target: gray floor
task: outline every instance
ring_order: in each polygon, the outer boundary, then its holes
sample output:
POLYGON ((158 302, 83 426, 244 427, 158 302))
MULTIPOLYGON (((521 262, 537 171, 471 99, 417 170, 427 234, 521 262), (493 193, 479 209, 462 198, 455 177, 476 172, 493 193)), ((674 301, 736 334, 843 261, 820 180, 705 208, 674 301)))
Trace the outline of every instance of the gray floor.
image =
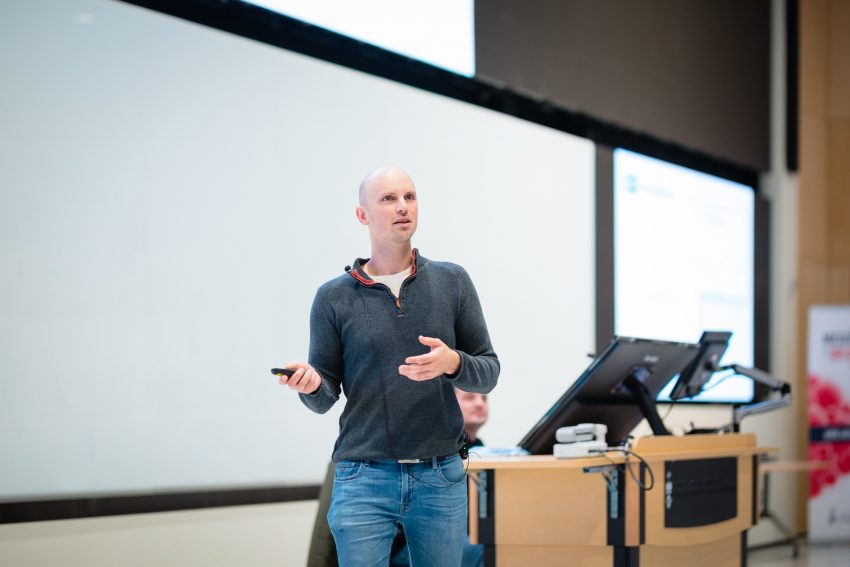
POLYGON ((779 546, 749 552, 748 567, 850 567, 850 542, 841 544, 801 544, 799 557, 792 559, 791 546, 779 546))

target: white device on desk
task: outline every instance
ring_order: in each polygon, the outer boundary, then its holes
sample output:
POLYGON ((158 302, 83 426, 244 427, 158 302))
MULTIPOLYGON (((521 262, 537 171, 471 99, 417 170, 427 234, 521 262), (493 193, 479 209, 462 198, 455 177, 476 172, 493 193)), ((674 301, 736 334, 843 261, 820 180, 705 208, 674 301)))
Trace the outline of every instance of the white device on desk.
POLYGON ((607 431, 607 426, 603 424, 586 423, 573 426, 559 428, 556 432, 557 443, 553 445, 553 455, 557 458, 579 458, 602 452, 607 449, 606 437, 607 431))

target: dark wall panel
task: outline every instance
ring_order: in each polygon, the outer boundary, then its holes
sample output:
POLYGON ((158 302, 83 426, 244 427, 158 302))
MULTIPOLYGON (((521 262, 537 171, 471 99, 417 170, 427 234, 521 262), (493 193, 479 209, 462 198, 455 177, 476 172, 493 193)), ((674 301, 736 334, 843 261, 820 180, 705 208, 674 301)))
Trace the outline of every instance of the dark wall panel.
POLYGON ((588 0, 517 2, 510 0, 489 0, 476 3, 476 44, 478 77, 587 114, 755 169, 766 170, 769 165, 769 82, 770 0, 687 0, 643 0, 639 2, 588 0))

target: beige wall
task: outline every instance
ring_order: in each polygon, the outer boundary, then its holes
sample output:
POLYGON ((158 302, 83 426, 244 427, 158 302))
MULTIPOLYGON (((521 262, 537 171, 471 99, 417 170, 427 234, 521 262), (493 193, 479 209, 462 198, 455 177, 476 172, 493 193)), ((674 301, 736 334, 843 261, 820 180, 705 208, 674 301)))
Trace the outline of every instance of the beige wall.
POLYGON ((184 567, 201 566, 206 567, 305 566, 317 501, 300 502, 138 515, 4 525, 0 527, 0 565, 12 567, 41 567, 52 566, 73 567, 184 567))
MULTIPOLYGON (((798 264, 799 299, 797 309, 798 324, 797 349, 799 353, 796 376, 799 424, 806 425, 806 348, 808 308, 814 304, 850 303, 850 32, 850 3, 845 0, 800 0, 800 158, 798 214, 799 231, 798 264)), ((808 488, 806 479, 801 478, 798 492, 800 520, 805 521, 808 488)), ((806 455, 808 450, 808 429, 804 426, 798 428, 797 440, 800 453, 806 455)))

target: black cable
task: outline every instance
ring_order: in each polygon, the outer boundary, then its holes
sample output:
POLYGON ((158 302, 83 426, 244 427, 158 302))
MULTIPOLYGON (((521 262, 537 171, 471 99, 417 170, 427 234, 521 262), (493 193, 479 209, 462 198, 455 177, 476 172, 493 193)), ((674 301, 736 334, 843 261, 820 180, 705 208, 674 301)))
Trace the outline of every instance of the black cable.
MULTIPOLYGON (((719 379, 708 387, 702 389, 700 393, 703 393, 711 390, 729 378, 738 375, 736 372, 731 372, 723 376, 719 379)), ((662 421, 666 421, 670 414, 673 408, 679 400, 672 400, 669 402, 669 406, 662 419, 662 421)))
MULTIPOLYGON (((655 482, 654 473, 644 458, 637 453, 623 447, 609 447, 604 450, 607 451, 612 451, 621 452, 625 454, 624 464, 630 475, 634 481, 643 491, 648 491, 653 489, 655 482), (643 484, 635 474, 629 462, 629 456, 632 455, 637 458, 646 468, 650 477, 650 483, 648 486, 643 484)), ((597 453, 609 461, 612 465, 617 466, 617 463, 602 451, 592 451, 593 453, 597 453)))
POLYGON ((655 482, 654 474, 651 468, 648 464, 646 460, 637 453, 628 449, 622 448, 614 448, 613 450, 622 452, 626 454, 626 464, 630 474, 635 482, 642 490, 647 491, 651 490, 654 486, 655 482), (628 458, 630 455, 634 455, 646 469, 649 474, 650 479, 650 483, 648 487, 645 485, 636 477, 634 472, 628 464, 628 458))
MULTIPOLYGON (((739 374, 734 372, 730 372, 730 373, 722 377, 708 387, 702 389, 700 393, 704 393, 713 389, 729 378, 730 378, 739 374)), ((679 400, 671 400, 671 401, 667 410, 662 418, 662 422, 665 422, 666 427, 666 422, 673 408, 679 400)))
MULTIPOLYGON (((669 416, 673 408, 676 404, 678 400, 671 400, 671 401, 667 410, 662 418, 662 421, 665 422, 669 416)), ((666 427, 666 422, 665 425, 666 427)))
POLYGON ((738 374, 734 371, 722 377, 713 384, 707 388, 703 388, 701 393, 709 391, 713 389, 728 379, 734 376, 738 376, 738 374))

